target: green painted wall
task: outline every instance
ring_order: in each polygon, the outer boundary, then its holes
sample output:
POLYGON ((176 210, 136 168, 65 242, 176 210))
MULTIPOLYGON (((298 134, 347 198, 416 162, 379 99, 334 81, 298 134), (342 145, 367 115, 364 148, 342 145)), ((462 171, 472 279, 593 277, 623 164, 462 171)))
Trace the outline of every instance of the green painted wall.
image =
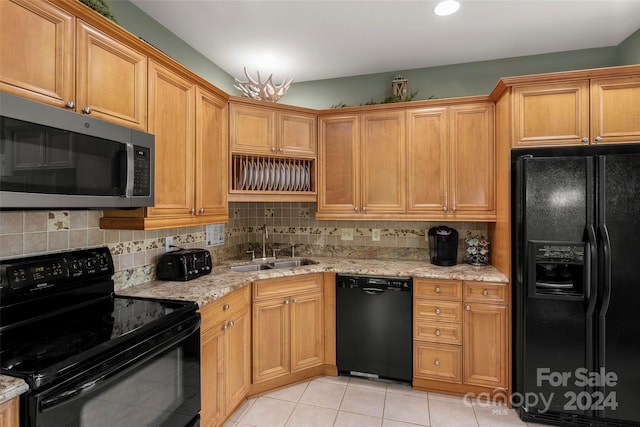
POLYGON ((623 65, 640 64, 640 28, 638 30, 622 42, 618 47, 618 57, 619 65, 623 65))
MULTIPOLYGON (((640 29, 618 46, 564 52, 418 69, 298 83, 294 82, 286 95, 281 99, 279 103, 319 109, 328 108, 335 104, 360 105, 371 100, 380 101, 391 95, 391 80, 400 73, 408 79, 408 93, 418 91, 415 100, 489 94, 501 77, 622 65, 640 63, 640 29)), ((239 91, 233 87, 234 79, 218 66, 207 59, 127 0, 106 0, 120 25, 147 41, 230 95, 240 95, 239 91)))

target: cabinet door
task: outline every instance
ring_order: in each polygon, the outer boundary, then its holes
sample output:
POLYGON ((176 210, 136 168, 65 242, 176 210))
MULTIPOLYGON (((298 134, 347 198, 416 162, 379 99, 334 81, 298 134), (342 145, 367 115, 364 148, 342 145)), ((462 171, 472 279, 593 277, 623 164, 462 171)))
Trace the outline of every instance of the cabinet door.
POLYGON ((232 151, 254 154, 275 154, 277 150, 276 144, 275 111, 269 109, 249 106, 230 104, 230 115, 229 144, 232 151))
POLYGON ((155 206, 147 209, 149 216, 178 215, 191 215, 194 211, 194 122, 194 84, 168 69, 150 60, 149 73, 149 132, 155 135, 155 206))
POLYGON ((227 184, 228 176, 227 120, 227 103, 224 99, 196 86, 196 119, 195 172, 196 176, 195 183, 195 197, 196 215, 212 215, 211 222, 226 222, 228 218, 228 207, 227 200, 228 188, 227 184))
POLYGON ((589 138, 589 86, 588 81, 570 82, 522 86, 513 88, 513 123, 514 147, 526 146, 573 145, 588 144, 589 138))
POLYGON ((63 108, 67 102, 75 101, 75 17, 43 0, 1 0, 0 5, 0 26, 2 30, 2 42, 0 42, 0 90, 63 108))
POLYGON ((507 387, 507 359, 508 351, 507 344, 508 340, 507 331, 507 308, 503 305, 470 303, 465 306, 464 315, 464 356, 463 371, 464 383, 483 386, 496 387, 507 387))
POLYGON ((202 333, 201 342, 201 424, 206 427, 212 426, 216 426, 225 418, 225 411, 224 366, 224 350, 225 332, 221 329, 222 324, 219 325, 202 333))
POLYGON ((405 116, 403 111, 362 113, 362 137, 360 146, 361 160, 361 210, 363 214, 374 213, 399 213, 405 211, 405 194, 406 190, 405 177, 405 150, 406 146, 405 137, 405 116))
POLYGON ((83 113, 118 124, 145 131, 147 130, 147 60, 146 56, 107 36, 82 21, 77 21, 77 64, 76 110, 83 113))
POLYGON ((316 117, 309 115, 280 112, 277 116, 278 126, 278 152, 287 156, 316 157, 317 134, 316 117))
POLYGON ((428 108, 424 109, 408 110, 407 115, 407 184, 408 212, 432 212, 441 214, 447 210, 447 205, 449 170, 449 112, 448 108, 428 108))
POLYGON ((357 213, 359 208, 359 200, 360 196, 358 179, 359 173, 359 141, 360 137, 358 115, 347 115, 343 116, 321 117, 319 123, 319 145, 318 154, 319 174, 318 213, 357 213))
POLYGON ((590 89, 591 103, 591 142, 599 144, 609 143, 636 142, 640 141, 640 77, 600 79, 592 80, 590 89))
POLYGON ((293 372, 323 364, 324 358, 324 333, 323 310, 322 293, 315 293, 306 295, 294 296, 291 300, 291 372, 293 372))
POLYGON ((253 304, 253 384, 288 374, 290 370, 290 302, 287 298, 271 300, 253 304))
POLYGON ((251 322, 249 309, 247 308, 233 317, 234 324, 227 329, 226 336, 225 366, 226 400, 225 405, 227 413, 239 405, 245 399, 251 383, 251 322))
POLYGON ((449 213, 455 215, 475 215, 482 214, 495 215, 495 152, 494 129, 494 104, 486 103, 451 107, 451 130, 450 139, 451 161, 449 197, 449 213))

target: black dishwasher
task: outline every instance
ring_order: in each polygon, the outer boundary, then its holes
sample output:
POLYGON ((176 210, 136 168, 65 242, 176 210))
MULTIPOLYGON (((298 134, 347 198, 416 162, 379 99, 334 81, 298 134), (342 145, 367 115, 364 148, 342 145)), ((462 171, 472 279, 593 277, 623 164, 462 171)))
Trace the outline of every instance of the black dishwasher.
POLYGON ((338 275, 336 277, 336 335, 337 367, 340 375, 351 375, 411 382, 413 365, 412 338, 412 279, 408 277, 390 277, 355 275, 338 275))

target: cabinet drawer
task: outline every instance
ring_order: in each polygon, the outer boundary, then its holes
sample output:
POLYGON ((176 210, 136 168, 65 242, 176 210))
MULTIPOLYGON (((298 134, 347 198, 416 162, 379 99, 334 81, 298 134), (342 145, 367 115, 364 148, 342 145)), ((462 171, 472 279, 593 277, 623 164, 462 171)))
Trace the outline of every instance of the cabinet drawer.
POLYGON ((414 297, 417 298, 438 299, 453 300, 460 301, 462 298, 462 282, 453 280, 414 279, 414 297))
POLYGON ((507 285, 498 283, 464 281, 464 301, 468 302, 490 303, 507 304, 507 285))
POLYGON ((462 383, 462 347, 460 346, 414 342, 414 377, 459 383, 462 383))
POLYGON ((423 320, 437 321, 454 322, 462 322, 462 303, 458 302, 446 301, 420 300, 414 300, 414 317, 423 320))
POLYGON ((323 288, 323 281, 322 274, 309 274, 305 275, 278 278, 261 280, 254 282, 253 287, 253 302, 260 301, 278 297, 285 297, 293 295, 316 292, 321 292, 323 288))
POLYGON ((462 323, 429 322, 427 321, 416 320, 414 323, 414 339, 418 340, 459 345, 462 344, 462 323))
POLYGON ((250 303, 250 286, 246 286, 211 303, 200 309, 203 331, 210 328, 216 324, 236 314, 240 311, 249 307, 250 303))

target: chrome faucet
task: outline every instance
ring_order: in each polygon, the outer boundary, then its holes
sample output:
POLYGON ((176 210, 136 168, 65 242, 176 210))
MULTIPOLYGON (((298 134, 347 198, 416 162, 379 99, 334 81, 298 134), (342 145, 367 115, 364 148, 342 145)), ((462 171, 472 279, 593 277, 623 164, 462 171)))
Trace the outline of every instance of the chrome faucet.
POLYGON ((265 259, 266 259, 266 253, 265 240, 267 240, 269 236, 268 233, 267 225, 265 223, 264 226, 262 236, 262 258, 265 259))

